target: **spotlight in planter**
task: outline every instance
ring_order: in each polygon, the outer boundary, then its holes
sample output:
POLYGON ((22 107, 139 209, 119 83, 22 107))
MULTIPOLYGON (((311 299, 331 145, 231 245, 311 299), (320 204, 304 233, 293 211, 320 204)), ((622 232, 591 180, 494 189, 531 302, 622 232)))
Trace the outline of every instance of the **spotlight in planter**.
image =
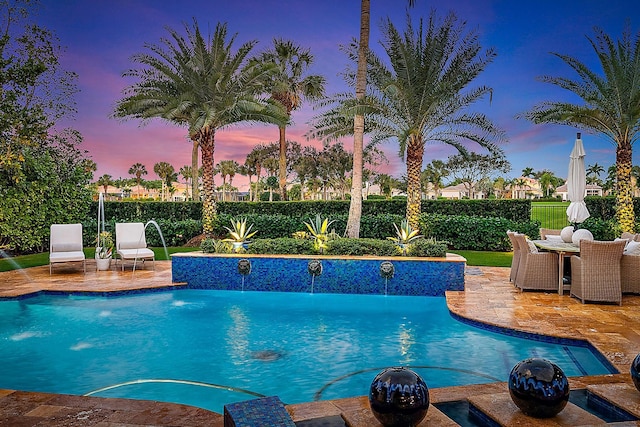
POLYGON ((421 377, 412 370, 402 367, 393 367, 385 369, 374 378, 370 386, 369 401, 372 412, 377 420, 386 427, 392 427, 415 426, 426 416, 429 405, 429 392, 426 384, 421 377))
POLYGON ((511 371, 508 385, 511 398, 524 414, 537 418, 548 418, 556 415, 563 410, 568 401, 570 392, 568 380, 563 371, 555 364, 545 359, 537 358, 531 358, 518 362, 511 371))

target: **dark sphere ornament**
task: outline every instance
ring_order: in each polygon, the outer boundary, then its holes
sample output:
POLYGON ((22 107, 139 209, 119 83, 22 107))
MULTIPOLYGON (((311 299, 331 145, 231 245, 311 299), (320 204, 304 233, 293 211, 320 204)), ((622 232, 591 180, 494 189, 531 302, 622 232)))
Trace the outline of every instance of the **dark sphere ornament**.
POLYGON ((412 370, 401 367, 391 367, 380 372, 372 381, 369 394, 369 401, 372 412, 378 421, 387 427, 415 426, 426 416, 429 405, 429 390, 423 379, 412 370))
POLYGON ((509 375, 509 390, 512 400, 524 414, 538 418, 548 418, 556 415, 563 410, 569 400, 570 389, 567 377, 559 367, 550 361, 539 358, 529 358, 521 361, 514 366, 509 375))
POLYGON ((631 365, 630 370, 632 380, 636 388, 640 391, 640 354, 638 354, 634 359, 631 365))

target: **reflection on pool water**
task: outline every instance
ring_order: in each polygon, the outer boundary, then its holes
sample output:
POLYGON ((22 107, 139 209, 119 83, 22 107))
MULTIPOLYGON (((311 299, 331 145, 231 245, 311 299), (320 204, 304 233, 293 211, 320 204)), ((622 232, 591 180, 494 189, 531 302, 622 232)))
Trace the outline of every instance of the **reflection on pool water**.
POLYGON ((424 378, 430 388, 507 380, 511 367, 526 357, 543 357, 559 365, 567 376, 606 374, 611 372, 588 347, 560 345, 512 337, 472 327, 452 319, 443 297, 419 297, 224 291, 179 290, 121 297, 47 296, 0 302, 0 388, 75 394, 85 394, 100 390, 96 396, 148 399, 184 403, 220 412, 224 404, 253 398, 257 395, 277 395, 286 403, 366 395, 372 380, 379 371, 388 366, 410 366, 424 378))

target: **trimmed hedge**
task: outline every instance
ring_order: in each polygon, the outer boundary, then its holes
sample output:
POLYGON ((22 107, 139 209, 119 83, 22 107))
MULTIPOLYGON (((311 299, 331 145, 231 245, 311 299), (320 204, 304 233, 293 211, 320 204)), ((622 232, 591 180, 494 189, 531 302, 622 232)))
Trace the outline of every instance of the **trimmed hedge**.
POLYGON ((525 234, 534 239, 539 238, 540 222, 517 222, 502 218, 485 218, 456 215, 444 215, 422 214, 420 220, 421 233, 428 237, 433 237, 437 240, 449 242, 451 248, 461 250, 507 251, 511 250, 511 244, 506 234, 507 230, 517 231, 525 234))

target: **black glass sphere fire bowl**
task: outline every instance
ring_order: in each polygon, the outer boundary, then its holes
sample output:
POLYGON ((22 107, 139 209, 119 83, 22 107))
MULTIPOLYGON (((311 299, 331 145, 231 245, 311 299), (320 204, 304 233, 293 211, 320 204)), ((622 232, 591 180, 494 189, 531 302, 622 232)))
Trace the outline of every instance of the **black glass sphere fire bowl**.
POLYGON ((382 371, 372 381, 369 394, 369 401, 372 412, 378 421, 386 427, 416 426, 426 415, 429 405, 429 393, 427 385, 420 376, 410 369, 399 367, 392 367, 382 371))
POLYGON ((634 359, 631 365, 630 370, 632 380, 636 388, 640 391, 640 354, 638 354, 634 359))
POLYGON ((556 415, 563 410, 568 401, 570 392, 568 380, 565 374, 558 366, 547 360, 538 358, 529 358, 521 361, 514 366, 509 375, 509 390, 511 398, 524 414, 538 418, 548 418, 556 415))

